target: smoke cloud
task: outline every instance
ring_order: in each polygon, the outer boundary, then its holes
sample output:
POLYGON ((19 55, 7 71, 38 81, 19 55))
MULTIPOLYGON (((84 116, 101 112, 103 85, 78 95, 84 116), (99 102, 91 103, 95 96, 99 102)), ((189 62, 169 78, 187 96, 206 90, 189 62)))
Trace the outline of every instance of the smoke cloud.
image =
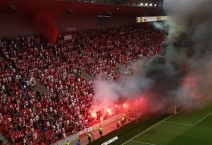
POLYGON ((165 29, 164 24, 159 22, 153 22, 154 27, 158 29, 163 30, 165 29))
POLYGON ((154 24, 157 28, 164 29, 168 34, 166 40, 161 45, 162 55, 157 55, 144 61, 143 65, 139 66, 139 70, 137 74, 128 80, 121 78, 116 84, 110 85, 109 89, 104 90, 106 86, 102 87, 101 83, 98 83, 94 98, 99 95, 98 91, 106 92, 110 92, 109 95, 101 95, 105 99, 101 98, 99 101, 106 99, 109 102, 114 102, 120 99, 135 99, 143 96, 148 102, 150 111, 161 111, 169 105, 175 102, 186 104, 190 99, 190 91, 194 91, 186 88, 185 80, 191 76, 196 79, 199 84, 197 84, 196 89, 198 89, 202 86, 201 82, 203 79, 205 84, 210 84, 212 80, 206 78, 209 74, 208 68, 211 66, 212 42, 212 1, 208 0, 195 1, 193 0, 164 0, 164 10, 169 17, 170 15, 170 20, 165 22, 164 26, 156 23, 154 24))
POLYGON ((56 42, 57 37, 59 32, 58 31, 56 26, 55 25, 55 19, 57 15, 57 14, 47 12, 43 12, 41 11, 39 12, 32 12, 31 16, 32 18, 32 27, 36 29, 37 29, 45 34, 46 39, 50 42, 56 42))

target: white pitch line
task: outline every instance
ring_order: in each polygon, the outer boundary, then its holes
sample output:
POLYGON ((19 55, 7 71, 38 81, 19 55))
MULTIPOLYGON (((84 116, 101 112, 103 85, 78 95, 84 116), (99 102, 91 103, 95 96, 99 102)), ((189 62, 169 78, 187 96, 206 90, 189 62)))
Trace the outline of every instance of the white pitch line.
POLYGON ((195 126, 196 125, 203 120, 212 114, 212 112, 210 113, 197 122, 192 126, 195 126))
POLYGON ((188 107, 186 107, 175 114, 172 115, 166 118, 152 126, 140 133, 128 140, 121 145, 123 145, 127 143, 133 139, 144 133, 153 128, 159 124, 170 118, 175 115, 187 108, 190 107, 189 105, 188 107))
POLYGON ((154 144, 143 142, 131 140, 129 141, 139 143, 143 144, 152 145, 157 145, 155 144, 154 144))
POLYGON ((187 126, 194 126, 192 124, 188 124, 175 122, 167 121, 163 121, 169 123, 182 125, 187 126))

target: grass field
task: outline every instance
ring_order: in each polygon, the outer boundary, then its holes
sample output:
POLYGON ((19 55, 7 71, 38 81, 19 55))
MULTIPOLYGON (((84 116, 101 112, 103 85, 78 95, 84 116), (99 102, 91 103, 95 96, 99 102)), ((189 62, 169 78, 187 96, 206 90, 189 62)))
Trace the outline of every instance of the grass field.
POLYGON ((176 114, 169 114, 161 116, 157 116, 151 117, 143 116, 128 124, 124 126, 119 130, 112 132, 98 140, 91 143, 91 145, 100 145, 106 141, 118 135, 118 140, 117 140, 109 145, 212 145, 212 102, 208 106, 203 109, 194 109, 194 105, 188 107, 178 111, 176 114))

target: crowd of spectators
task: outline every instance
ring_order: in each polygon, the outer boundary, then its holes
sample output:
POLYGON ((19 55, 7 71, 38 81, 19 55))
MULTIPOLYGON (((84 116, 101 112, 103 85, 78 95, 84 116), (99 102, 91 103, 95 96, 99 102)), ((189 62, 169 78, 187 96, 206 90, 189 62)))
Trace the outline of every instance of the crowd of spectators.
POLYGON ((146 24, 138 24, 115 29, 101 30, 91 30, 80 32, 68 32, 59 34, 57 42, 53 43, 48 42, 41 36, 19 36, 15 38, 0 38, 0 64, 0 98, 1 102, 0 107, 0 129, 7 137, 11 137, 16 144, 24 145, 39 144, 49 144, 66 137, 91 125, 93 121, 89 108, 92 104, 94 94, 92 81, 88 81, 85 77, 81 75, 81 70, 87 72, 90 76, 94 78, 100 75, 104 79, 110 82, 116 81, 122 73, 116 69, 116 62, 125 67, 130 63, 137 60, 145 56, 150 57, 160 52, 160 44, 164 38, 164 32, 154 29, 152 25, 146 24), (38 92, 35 88, 36 82, 46 87, 48 91, 43 93, 38 92), (66 41, 62 40, 64 35, 71 35, 73 39, 66 41))

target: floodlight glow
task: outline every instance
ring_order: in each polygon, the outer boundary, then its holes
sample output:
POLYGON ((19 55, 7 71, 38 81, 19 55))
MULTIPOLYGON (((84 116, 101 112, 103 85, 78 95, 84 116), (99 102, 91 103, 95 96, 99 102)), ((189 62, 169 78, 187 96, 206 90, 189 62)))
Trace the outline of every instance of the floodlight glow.
POLYGON ((152 6, 152 3, 150 3, 150 6, 152 6))
POLYGON ((156 4, 153 5, 156 7, 156 4))
POLYGON ((143 6, 143 3, 140 3, 140 6, 143 6))
POLYGON ((148 3, 146 3, 145 6, 148 6, 148 3))

